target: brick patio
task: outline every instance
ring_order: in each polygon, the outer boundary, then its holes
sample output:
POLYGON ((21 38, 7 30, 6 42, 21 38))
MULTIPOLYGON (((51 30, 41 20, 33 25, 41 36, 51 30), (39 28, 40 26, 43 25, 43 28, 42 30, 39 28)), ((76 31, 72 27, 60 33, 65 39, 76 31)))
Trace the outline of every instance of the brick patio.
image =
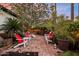
POLYGON ((31 42, 28 46, 24 48, 25 47, 21 47, 14 49, 10 49, 3 52, 4 53, 5 52, 14 51, 25 52, 29 51, 27 52, 38 52, 39 54, 37 55, 42 56, 57 56, 57 54, 58 56, 57 51, 62 51, 58 49, 54 49, 54 48, 53 44, 46 44, 45 39, 44 41, 44 36, 41 36, 37 35, 35 39, 31 40, 31 42))

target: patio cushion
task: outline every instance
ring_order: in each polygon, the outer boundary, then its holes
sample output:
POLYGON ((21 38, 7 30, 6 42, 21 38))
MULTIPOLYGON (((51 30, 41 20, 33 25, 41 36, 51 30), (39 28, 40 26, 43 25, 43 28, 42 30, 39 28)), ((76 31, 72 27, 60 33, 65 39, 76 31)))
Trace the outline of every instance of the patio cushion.
POLYGON ((26 38, 27 37, 30 37, 30 34, 29 33, 25 33, 26 38))
POLYGON ((16 38, 18 41, 18 43, 22 43, 23 41, 20 35, 18 34, 16 34, 16 38))
POLYGON ((51 39, 52 39, 54 35, 52 34, 54 33, 50 32, 48 34, 48 38, 51 39))

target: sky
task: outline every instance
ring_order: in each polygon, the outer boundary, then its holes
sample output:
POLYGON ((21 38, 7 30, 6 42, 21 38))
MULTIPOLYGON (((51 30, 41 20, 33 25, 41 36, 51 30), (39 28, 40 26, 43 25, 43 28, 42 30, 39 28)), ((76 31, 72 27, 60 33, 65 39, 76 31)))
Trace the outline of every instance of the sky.
MULTIPOLYGON (((57 14, 59 15, 64 14, 65 16, 69 16, 70 19, 71 11, 71 7, 69 3, 58 3, 57 6, 57 14)), ((74 16, 78 16, 78 4, 76 2, 74 5, 74 16)))
MULTIPOLYGON (((70 19, 71 13, 71 8, 70 3, 57 3, 57 15, 65 14, 63 15, 68 16, 69 16, 70 19)), ((78 3, 74 3, 74 16, 78 16, 78 3)), ((9 4, 5 3, 0 4, 3 5, 5 7, 9 9, 11 9, 11 5, 8 3, 9 4)), ((49 6, 50 8, 50 5, 49 6)), ((49 14, 50 14, 50 13, 49 12, 49 14)))

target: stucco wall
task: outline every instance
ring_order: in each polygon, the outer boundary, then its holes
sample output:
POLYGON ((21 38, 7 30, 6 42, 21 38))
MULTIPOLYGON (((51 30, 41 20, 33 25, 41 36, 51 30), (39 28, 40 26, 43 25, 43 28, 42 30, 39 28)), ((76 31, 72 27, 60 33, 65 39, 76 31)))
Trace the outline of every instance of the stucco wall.
MULTIPOLYGON (((13 16, 1 10, 0 11, 0 25, 4 24, 8 17, 9 18, 15 18, 13 16)), ((0 32, 4 32, 2 31, 0 31, 0 32)), ((0 27, 1 29, 1 25, 0 27)))

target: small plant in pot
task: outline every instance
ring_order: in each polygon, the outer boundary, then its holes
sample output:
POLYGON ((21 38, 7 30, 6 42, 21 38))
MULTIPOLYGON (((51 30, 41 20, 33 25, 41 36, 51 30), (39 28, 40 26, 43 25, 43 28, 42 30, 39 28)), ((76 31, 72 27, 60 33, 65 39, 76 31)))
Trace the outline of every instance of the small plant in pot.
POLYGON ((57 35, 58 46, 57 44, 58 48, 60 48, 62 50, 68 50, 69 46, 69 42, 68 38, 67 38, 63 35, 57 35))

